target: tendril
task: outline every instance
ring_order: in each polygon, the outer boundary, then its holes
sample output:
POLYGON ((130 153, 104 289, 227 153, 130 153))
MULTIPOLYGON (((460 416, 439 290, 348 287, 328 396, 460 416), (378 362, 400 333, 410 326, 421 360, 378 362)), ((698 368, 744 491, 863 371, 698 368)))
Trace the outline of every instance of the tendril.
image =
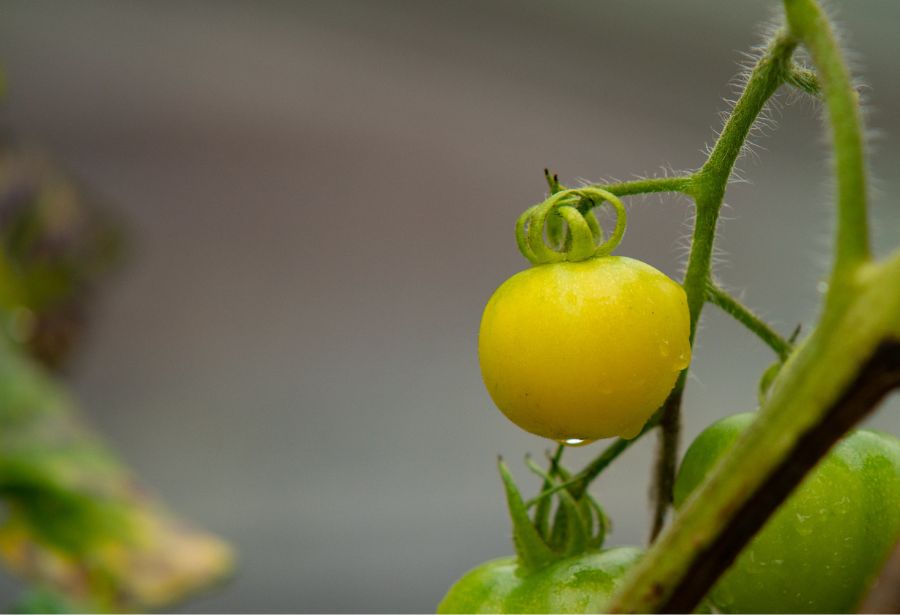
POLYGON ((613 194, 597 187, 586 187, 575 189, 561 190, 552 194, 543 202, 527 209, 518 219, 516 225, 516 238, 518 247, 525 258, 535 265, 567 261, 574 262, 611 254, 622 240, 627 222, 627 216, 623 203, 613 194), (616 211, 616 226, 610 237, 605 240, 603 230, 592 209, 608 202, 616 211))

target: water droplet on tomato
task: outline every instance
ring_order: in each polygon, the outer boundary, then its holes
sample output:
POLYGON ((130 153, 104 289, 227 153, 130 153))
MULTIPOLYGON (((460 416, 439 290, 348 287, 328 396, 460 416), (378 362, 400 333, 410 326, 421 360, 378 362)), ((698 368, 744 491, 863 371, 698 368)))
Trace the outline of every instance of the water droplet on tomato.
POLYGON ((556 441, 567 446, 574 447, 585 446, 594 442, 594 440, 577 438, 564 438, 556 441))
POLYGON ((813 530, 812 524, 806 522, 810 519, 811 515, 805 515, 801 513, 796 514, 797 523, 796 527, 799 534, 805 536, 812 534, 813 530))
POLYGON ((664 358, 668 358, 671 354, 671 349, 669 340, 663 340, 659 345, 659 349, 660 355, 664 358))
POLYGON ((759 574, 763 572, 766 565, 765 561, 756 559, 756 553, 752 549, 747 551, 747 559, 745 562, 745 569, 750 574, 759 574))
POLYGON ((729 607, 735 602, 735 598, 727 584, 719 584, 715 590, 715 598, 717 603, 724 607, 729 607))

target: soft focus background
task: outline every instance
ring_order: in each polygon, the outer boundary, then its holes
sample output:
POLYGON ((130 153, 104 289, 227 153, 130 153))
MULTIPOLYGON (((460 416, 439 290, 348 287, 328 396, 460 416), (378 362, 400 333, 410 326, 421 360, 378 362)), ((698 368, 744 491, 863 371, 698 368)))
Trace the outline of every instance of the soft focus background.
MULTIPOLYGON (((626 2, 508 0, 445 2, 307 2, 0 2, 0 59, 10 80, 3 121, 50 151, 63 164, 116 204, 134 240, 130 263, 104 293, 89 337, 70 379, 92 421, 143 477, 178 511, 232 540, 239 551, 240 571, 229 585, 182 605, 190 611, 430 611, 464 569, 512 550, 495 462, 498 452, 509 458, 526 493, 538 489, 519 461, 527 451, 540 455, 549 443, 519 431, 493 407, 480 381, 475 338, 482 308, 495 287, 526 264, 516 249, 511 228, 520 211, 544 197, 543 168, 550 165, 567 182, 629 177, 700 165, 745 50, 759 42, 760 28, 778 2, 626 2)), ((827 269, 831 207, 826 153, 814 103, 783 93, 772 116, 778 124, 739 165, 748 183, 732 186, 722 227, 718 275, 784 332, 814 321, 819 283, 827 269)), ((882 250, 900 239, 899 3, 889 0, 832 2, 865 80, 874 153, 876 241, 882 250)), ((686 399, 686 438, 719 416, 754 408, 756 383, 771 354, 743 329, 707 307, 686 399)), ((619 251, 676 276, 684 259, 690 206, 684 199, 631 199, 629 232, 619 251)), ((652 437, 628 451, 594 489, 615 522, 612 544, 642 544, 648 523, 646 498, 652 437)), ((871 423, 900 434, 897 396, 871 423)), ((584 462, 602 448, 596 444, 569 456, 584 462)), ((7 604, 16 589, 4 579, 0 603, 7 604)))

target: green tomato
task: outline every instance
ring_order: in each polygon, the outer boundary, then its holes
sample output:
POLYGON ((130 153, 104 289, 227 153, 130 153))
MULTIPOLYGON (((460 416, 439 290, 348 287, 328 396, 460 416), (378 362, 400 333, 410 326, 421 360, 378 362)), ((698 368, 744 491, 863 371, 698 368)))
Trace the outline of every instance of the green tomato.
MULTIPOLYGON (((859 430, 848 435, 834 447, 768 521, 710 592, 708 598, 720 611, 728 613, 820 612, 829 613, 854 611, 900 534, 900 440, 888 434, 859 430)), ((688 448, 677 478, 674 492, 675 506, 679 507, 721 457, 755 418, 754 412, 727 417, 707 428, 688 448)))
POLYGON ((451 588, 438 607, 437 613, 600 613, 620 584, 625 573, 633 566, 643 553, 640 549, 632 547, 621 547, 600 551, 588 552, 556 561, 536 571, 524 573, 514 556, 489 561, 468 572, 451 588))

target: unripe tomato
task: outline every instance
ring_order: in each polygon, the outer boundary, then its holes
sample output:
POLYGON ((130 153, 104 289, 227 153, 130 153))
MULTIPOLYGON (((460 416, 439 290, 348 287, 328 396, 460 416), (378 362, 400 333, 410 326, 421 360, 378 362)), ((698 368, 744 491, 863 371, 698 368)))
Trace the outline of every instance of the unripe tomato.
POLYGON ((557 561, 537 571, 523 574, 519 568, 515 557, 501 558, 484 563, 465 574, 450 590, 438 606, 437 613, 600 613, 619 585, 624 575, 643 553, 635 547, 620 547, 601 551, 589 552, 557 561))
POLYGON ((579 261, 539 265, 516 274, 501 285, 488 302, 482 318, 479 339, 479 356, 483 379, 495 404, 508 418, 528 432, 563 442, 575 443, 615 436, 634 437, 671 391, 681 370, 688 366, 691 353, 689 340, 690 320, 685 293, 681 286, 648 264, 626 257, 610 256, 579 261))
MULTIPOLYGON (((854 611, 896 540, 900 537, 900 440, 887 434, 859 429, 839 442, 773 515, 711 591, 708 598, 723 613, 819 612, 832 613, 854 611)), ((754 420, 754 412, 727 417, 707 428, 688 448, 676 481, 674 495, 676 506, 680 506, 718 460, 754 420)))

